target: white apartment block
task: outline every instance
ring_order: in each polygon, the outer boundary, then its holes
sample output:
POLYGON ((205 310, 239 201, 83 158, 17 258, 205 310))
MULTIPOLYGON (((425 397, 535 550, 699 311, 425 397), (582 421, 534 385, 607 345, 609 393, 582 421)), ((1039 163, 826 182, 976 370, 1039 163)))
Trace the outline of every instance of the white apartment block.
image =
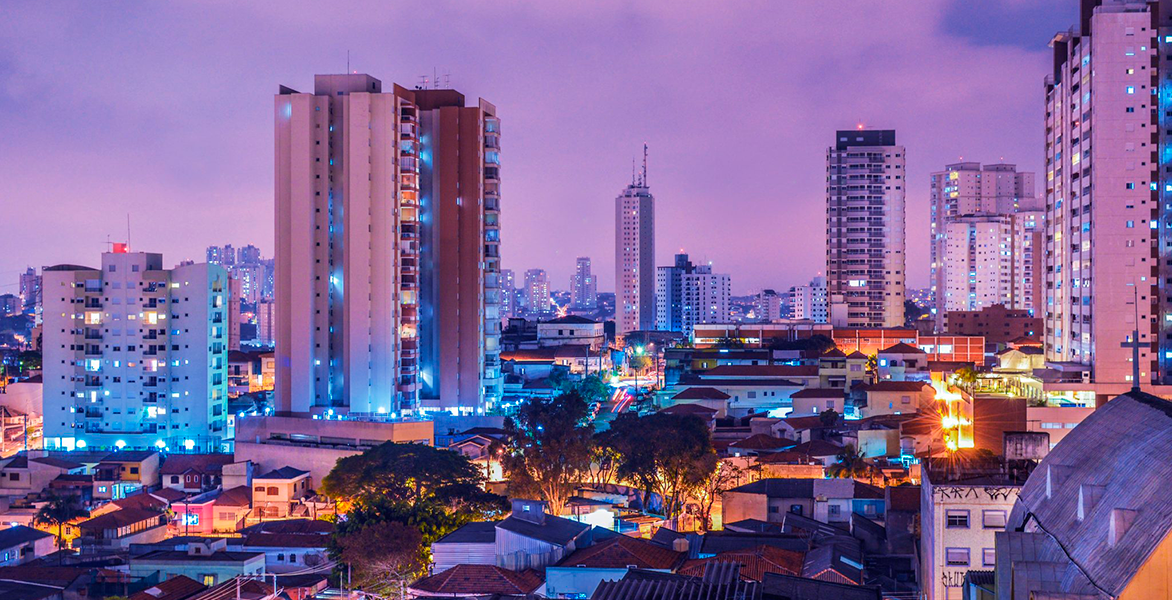
POLYGON ((681 320, 684 332, 691 332, 696 324, 726 323, 731 321, 731 282, 729 275, 712 273, 711 266, 703 265, 696 267, 693 271, 682 275, 682 303, 681 320))
POLYGON ((619 335, 638 330, 653 330, 656 324, 655 288, 656 280, 654 246, 654 199, 647 186, 646 146, 642 173, 616 198, 615 207, 616 328, 619 335))
POLYGON ((1158 48, 1171 40, 1167 19, 1156 2, 1085 2, 1079 28, 1053 37, 1054 70, 1045 80, 1046 180, 1045 184, 1046 226, 1045 347, 1048 361, 1088 366, 1094 383, 1132 385, 1162 381, 1172 362, 1167 336, 1172 335, 1172 317, 1163 268, 1172 240, 1167 240, 1167 227, 1159 228, 1163 203, 1172 198, 1172 172, 1158 170, 1168 162, 1157 140, 1172 117, 1167 107, 1159 106, 1156 85, 1166 85, 1165 60, 1158 48), (1132 382, 1132 349, 1121 346, 1139 329, 1140 382, 1132 382), (1159 16, 1161 29, 1153 28, 1159 16))
POLYGON ((841 296, 846 306, 846 319, 842 325, 852 327, 896 327, 904 325, 905 271, 905 199, 906 187, 904 147, 895 144, 895 130, 860 130, 836 131, 836 143, 827 150, 827 276, 828 295, 836 297, 841 296))
POLYGON ((547 272, 542 269, 530 269, 525 272, 525 289, 528 313, 535 315, 550 313, 552 306, 549 282, 547 272))
POLYGON ((783 297, 772 289, 765 289, 754 296, 753 303, 754 307, 753 309, 756 320, 760 322, 770 322, 782 319, 785 315, 783 313, 783 297))
POLYGON ((921 488, 921 569, 920 574, 921 590, 927 600, 963 600, 965 575, 970 571, 992 571, 996 563, 995 534, 1004 530, 1010 513, 1020 490, 1020 483, 998 475, 964 478, 952 482, 925 468, 921 488))
POLYGON ((578 257, 576 261, 575 270, 570 282, 571 304, 572 308, 585 310, 597 308, 597 283, 596 278, 591 271, 591 261, 589 257, 578 257))
MULTIPOLYGON (((931 218, 931 289, 934 297, 933 312, 938 330, 943 330, 946 312, 956 310, 973 311, 997 302, 1011 308, 1033 308, 1031 291, 1024 286, 1026 237, 1034 234, 1026 228, 1026 211, 1038 211, 1042 205, 1035 195, 1034 173, 1018 172, 1014 164, 992 164, 983 166, 977 162, 963 162, 947 165, 944 170, 931 174, 930 198, 931 218), (989 245, 998 231, 1007 237, 997 241, 995 253, 989 245)), ((1028 266, 1032 272, 1039 264, 1028 266)))
POLYGON ((810 283, 806 285, 791 287, 788 292, 790 311, 790 318, 800 320, 808 320, 818 323, 829 323, 829 314, 827 288, 827 283, 824 277, 819 276, 812 279, 810 283))
POLYGON ((65 264, 44 269, 44 435, 46 448, 67 449, 166 448, 222 452, 226 436, 228 325, 228 273, 220 266, 199 263, 164 270, 160 253, 104 252, 100 270, 65 264))

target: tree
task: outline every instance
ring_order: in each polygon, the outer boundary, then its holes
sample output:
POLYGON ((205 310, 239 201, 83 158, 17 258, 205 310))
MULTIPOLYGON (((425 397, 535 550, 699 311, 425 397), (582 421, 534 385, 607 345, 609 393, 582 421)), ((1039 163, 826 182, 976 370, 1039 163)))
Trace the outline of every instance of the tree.
POLYGON ((52 491, 48 502, 39 509, 33 518, 33 524, 57 528, 57 547, 62 549, 66 546, 63 534, 63 526, 77 518, 88 516, 88 512, 82 504, 79 496, 75 494, 60 494, 52 491))
POLYGON ((633 354, 628 357, 628 364, 631 370, 637 372, 642 372, 651 366, 651 359, 647 355, 633 354))
POLYGON ((610 396, 611 390, 610 386, 597 374, 590 374, 574 384, 574 388, 583 398, 588 404, 604 402, 610 396))
POLYGON ((904 300, 905 319, 905 323, 909 325, 915 321, 923 318, 928 312, 911 300, 904 300))
POLYGON ((400 522, 386 521, 368 524, 360 529, 340 536, 337 541, 338 555, 352 570, 352 586, 385 597, 404 598, 406 584, 424 575, 428 561, 421 532, 415 527, 400 522))
POLYGON ((955 372, 955 378, 957 382, 961 384, 961 387, 971 394, 978 378, 976 371, 969 367, 962 367, 955 372))
POLYGON ((322 482, 321 491, 332 498, 360 502, 378 498, 414 503, 434 499, 455 508, 494 500, 482 491, 483 474, 466 456, 459 453, 422 444, 387 442, 359 454, 340 459, 322 482))
POLYGON ((838 424, 840 413, 832 409, 828 409, 819 414, 821 424, 825 427, 832 427, 838 424))
POLYGON ((591 441, 590 454, 590 465, 587 480, 589 484, 595 487, 599 487, 616 481, 617 471, 622 458, 614 443, 613 436, 613 430, 608 430, 595 433, 591 441))
POLYGON ((848 444, 837 455, 837 462, 827 468, 827 474, 836 478, 853 478, 857 479, 866 478, 873 482, 877 469, 862 456, 853 444, 848 444))
POLYGON ((590 469, 592 428, 585 424, 588 416, 588 404, 576 389, 551 398, 531 398, 520 406, 515 416, 506 421, 507 441, 503 448, 502 467, 510 481, 510 494, 538 498, 546 502, 551 513, 559 514, 574 491, 574 486, 580 482, 590 469))
POLYGON ((645 491, 644 508, 648 505, 649 493, 656 493, 662 498, 664 515, 670 519, 678 515, 688 494, 694 492, 716 468, 717 457, 712 445, 707 424, 696 415, 678 415, 667 413, 655 413, 641 417, 634 413, 623 413, 611 423, 615 444, 622 457, 617 473, 619 477, 636 483, 645 491))
POLYGON ((716 500, 722 497, 725 492, 736 486, 743 473, 741 469, 731 462, 727 461, 719 461, 718 465, 708 476, 697 489, 695 495, 699 509, 698 514, 703 532, 712 531, 712 513, 716 500))

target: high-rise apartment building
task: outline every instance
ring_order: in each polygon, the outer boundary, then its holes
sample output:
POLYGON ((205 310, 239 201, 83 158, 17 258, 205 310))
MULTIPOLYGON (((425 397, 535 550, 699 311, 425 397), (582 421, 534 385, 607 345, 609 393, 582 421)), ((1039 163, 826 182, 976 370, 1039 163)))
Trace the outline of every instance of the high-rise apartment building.
POLYGON ((731 322, 731 292, 730 277, 726 274, 713 273, 710 265, 694 265, 686 254, 676 254, 673 266, 658 267, 656 271, 656 318, 655 329, 663 331, 674 331, 690 334, 695 324, 731 322))
POLYGON ((206 250, 206 258, 208 263, 224 267, 230 270, 236 263, 237 258, 236 251, 231 244, 221 246, 209 246, 206 250))
POLYGON ((260 249, 253 245, 249 244, 239 249, 237 255, 237 264, 244 266, 256 266, 262 264, 262 257, 260 249))
POLYGON ((1027 223, 1036 223, 1040 203, 1035 195, 1033 173, 1017 171, 1015 164, 982 165, 975 161, 947 165, 943 171, 933 173, 930 180, 931 226, 931 290, 933 294, 933 309, 937 330, 943 330, 945 314, 950 311, 976 311, 994 304, 1002 304, 1011 308, 1032 308, 1033 289, 1026 284, 1026 275, 1031 275, 1036 265, 1027 262, 1027 249, 1032 260, 1033 224, 1027 230, 1027 223))
POLYGON ((789 317, 793 319, 808 320, 818 323, 829 323, 829 311, 826 278, 816 275, 809 284, 791 287, 788 292, 790 312, 789 317))
POLYGON ((1078 29, 1056 35, 1051 42, 1054 70, 1046 79, 1046 188, 1045 350, 1049 362, 1083 364, 1096 384, 1170 383, 1172 357, 1172 284, 1166 284, 1172 236, 1166 223, 1172 198, 1172 165, 1164 151, 1172 118, 1156 89, 1168 86, 1172 11, 1167 3, 1083 0, 1078 29), (1139 330, 1139 382, 1133 380, 1132 347, 1121 347, 1139 330))
POLYGON ((256 314, 257 328, 257 343, 267 346, 272 346, 275 342, 275 327, 276 323, 275 314, 276 306, 275 302, 269 301, 262 301, 257 304, 256 314))
POLYGON ((596 279, 591 270, 591 261, 589 257, 578 257, 576 261, 575 270, 570 283, 571 305, 574 309, 589 310, 597 308, 597 290, 596 279))
POLYGON ((282 86, 275 99, 276 139, 276 401, 278 410, 301 414, 334 410, 355 415, 393 415, 402 411, 443 410, 464 414, 477 414, 501 398, 499 357, 500 312, 499 281, 500 123, 494 106, 483 100, 470 107, 456 90, 408 90, 399 86, 384 92, 382 82, 366 74, 316 75, 314 93, 304 93, 282 86))
POLYGON ((552 308, 548 275, 544 269, 530 269, 525 272, 525 294, 527 301, 527 313, 534 316, 546 315, 550 313, 552 308))
POLYGON ((760 322, 771 322, 783 318, 783 308, 786 304, 783 300, 783 296, 772 289, 765 289, 754 296, 753 302, 755 319, 760 322))
POLYGON ((656 278, 654 260, 654 198, 650 192, 647 181, 647 148, 645 144, 644 151, 643 169, 616 199, 615 237, 616 301, 615 313, 617 330, 620 335, 637 330, 650 330, 655 328, 656 320, 655 294, 656 278))
POLYGON ((514 271, 510 269, 502 269, 500 273, 501 288, 500 286, 501 314, 504 318, 520 316, 519 309, 518 293, 514 271))
POLYGON ((64 265, 44 269, 44 433, 46 448, 69 449, 166 448, 222 452, 227 420, 228 274, 222 267, 203 263, 163 270, 160 253, 103 252, 101 269, 64 265))
POLYGON ((846 307, 845 325, 852 327, 895 327, 904 325, 905 269, 905 148, 896 145, 895 130, 860 130, 837 131, 835 145, 827 149, 827 278, 828 294, 842 297, 846 307))
POLYGON ((31 309, 41 302, 41 298, 42 276, 37 274, 36 269, 29 267, 25 272, 20 274, 19 279, 18 292, 22 300, 23 306, 26 310, 31 309))

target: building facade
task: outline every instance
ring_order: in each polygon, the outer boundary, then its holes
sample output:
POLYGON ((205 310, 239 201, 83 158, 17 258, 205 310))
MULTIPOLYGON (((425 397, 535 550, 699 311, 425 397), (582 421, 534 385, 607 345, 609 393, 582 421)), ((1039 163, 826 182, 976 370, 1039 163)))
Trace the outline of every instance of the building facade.
POLYGON ((527 312, 531 315, 542 315, 550 313, 552 306, 548 276, 546 271, 542 269, 530 269, 525 272, 525 295, 528 303, 527 312))
POLYGON ((682 275, 682 308, 680 319, 684 332, 690 334, 697 324, 726 323, 731 322, 731 280, 728 274, 713 273, 710 265, 698 265, 693 271, 682 275))
POLYGON ((999 302, 1013 308, 1034 308, 1034 273, 1039 265, 1033 261, 1042 257, 1032 251, 1038 230, 1040 202, 1035 196, 1034 173, 1018 172, 1013 164, 982 165, 976 162, 964 162, 949 165, 931 175, 931 289, 933 297, 933 312, 937 330, 943 330, 945 312, 954 311, 973 311, 999 302))
POLYGON ((789 289, 788 294, 790 311, 789 318, 801 320, 809 320, 819 323, 829 323, 829 311, 826 278, 819 276, 812 279, 808 285, 794 286, 789 289))
POLYGON ((501 285, 500 289, 501 311, 501 316, 504 318, 519 316, 519 310, 518 293, 514 271, 510 269, 502 269, 500 273, 500 279, 501 285))
POLYGON ((772 289, 764 289, 754 296, 753 303, 754 314, 757 321, 764 322, 770 322, 781 319, 784 315, 783 310, 786 306, 783 296, 772 289))
POLYGON ((1083 1, 1079 29, 1056 35, 1051 42, 1054 70, 1045 80, 1046 102, 1046 345, 1047 361, 1086 365, 1095 384, 1167 383, 1171 365, 1172 297, 1164 268, 1172 241, 1166 221, 1171 211, 1160 208, 1172 198, 1172 174, 1160 166, 1169 163, 1163 150, 1166 125, 1172 121, 1159 102, 1156 85, 1165 86, 1168 73, 1162 53, 1169 52, 1163 34, 1170 33, 1167 3, 1083 1), (1139 382, 1132 382, 1132 349, 1121 346, 1139 329, 1139 382))
POLYGON ((35 308, 41 301, 42 276, 37 274, 36 269, 29 267, 25 272, 20 274, 18 285, 18 291, 23 303, 23 306, 26 310, 35 308))
POLYGON ((275 98, 276 142, 276 403, 279 411, 300 414, 339 412, 373 416, 432 410, 477 413, 500 398, 499 344, 499 240, 500 124, 494 107, 484 100, 466 107, 463 95, 453 90, 408 90, 397 85, 384 93, 382 82, 368 75, 316 75, 314 93, 304 93, 282 86, 275 98))
POLYGON ((577 257, 575 271, 571 278, 570 287, 572 308, 582 310, 590 310, 597 307, 597 285, 596 278, 591 271, 591 261, 589 257, 577 257))
POLYGON ((654 199, 647 184, 646 149, 644 145, 644 159, 642 171, 616 199, 615 235, 616 301, 615 314, 617 331, 620 335, 637 330, 650 330, 655 328, 656 317, 655 294, 655 256, 654 199))
POLYGON ((905 269, 905 149, 895 144, 895 130, 869 130, 861 129, 836 132, 836 143, 827 150, 827 284, 829 295, 842 298, 846 306, 845 327, 895 327, 904 325, 905 269))
POLYGON ((161 254, 134 252, 104 252, 100 269, 63 265, 45 268, 45 295, 44 359, 44 434, 46 448, 69 449, 176 448, 222 451, 226 430, 229 277, 224 268, 201 263, 163 270, 161 254))

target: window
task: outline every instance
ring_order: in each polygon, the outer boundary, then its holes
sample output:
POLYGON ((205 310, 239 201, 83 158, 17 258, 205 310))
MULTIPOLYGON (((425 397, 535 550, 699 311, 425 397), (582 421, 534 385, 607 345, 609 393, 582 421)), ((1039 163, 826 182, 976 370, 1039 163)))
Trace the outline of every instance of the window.
POLYGON ((1004 529, 1007 521, 1007 513, 1003 510, 984 510, 982 513, 982 520, 983 528, 988 529, 1004 529))
POLYGON ((171 476, 169 481, 173 484, 178 484, 179 482, 179 477, 177 476, 171 476))
POLYGON ((828 508, 829 515, 834 516, 840 515, 841 511, 840 506, 836 505, 829 505, 828 508))
POLYGON ((798 504, 792 504, 790 508, 789 512, 794 514, 801 515, 803 514, 803 509, 802 505, 798 504))
POLYGON ((779 511, 779 507, 775 506, 770 506, 768 509, 770 513, 778 513, 779 511))
POLYGON ((1127 220, 1125 226, 1126 224, 1126 228, 1134 228, 1135 225, 1133 220, 1127 220))
POLYGON ((952 529, 955 528, 969 528, 969 510, 964 510, 954 509, 946 511, 946 528, 952 529))
POLYGON ((950 566, 968 566, 970 563, 970 550, 967 548, 946 548, 945 554, 946 564, 950 566))
POLYGON ((984 567, 994 567, 996 564, 996 554, 994 548, 984 548, 982 551, 982 563, 984 567))
POLYGON ((214 586, 216 582, 214 574, 206 574, 202 575, 202 584, 208 587, 214 586))

